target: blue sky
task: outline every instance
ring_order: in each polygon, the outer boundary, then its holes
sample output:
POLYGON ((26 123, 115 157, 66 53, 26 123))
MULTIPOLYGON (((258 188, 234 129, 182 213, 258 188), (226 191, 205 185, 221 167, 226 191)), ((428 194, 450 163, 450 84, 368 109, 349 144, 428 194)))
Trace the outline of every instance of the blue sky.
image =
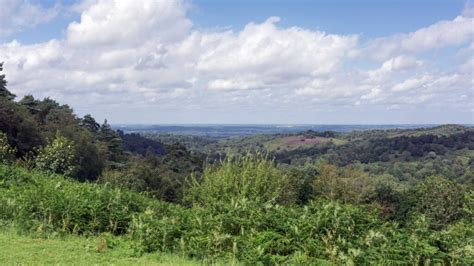
POLYGON ((176 0, 0 0, 4 7, 0 15, 0 61, 4 61, 10 89, 20 97, 30 94, 40 98, 51 97, 70 105, 81 115, 89 113, 100 119, 108 118, 112 123, 339 123, 474 123, 473 75, 474 29, 472 2, 454 0, 384 1, 329 0, 317 1, 262 0, 258 1, 176 0))
POLYGON ((262 21, 271 16, 282 17, 281 26, 298 26, 309 29, 326 31, 331 33, 344 34, 360 33, 367 37, 380 37, 396 33, 413 31, 441 20, 450 19, 460 14, 465 5, 466 1, 450 0, 431 0, 396 1, 364 0, 360 1, 354 0, 302 0, 298 1, 280 0, 262 0, 258 1, 246 0, 240 1, 194 0, 195 9, 189 14, 198 27, 208 28, 218 26, 223 27, 230 26, 238 29, 243 27, 250 21, 262 21))
MULTIPOLYGON (((357 33, 366 38, 381 37, 396 33, 413 31, 441 20, 452 19, 461 13, 467 2, 463 0, 404 0, 390 0, 386 1, 368 0, 265 0, 195 0, 187 2, 193 6, 188 13, 196 28, 226 28, 241 29, 248 23, 252 21, 263 21, 269 17, 276 16, 281 18, 280 25, 288 27, 296 25, 305 28, 340 34, 352 34, 357 33)), ((49 22, 28 30, 11 35, 3 39, 10 40, 16 39, 24 43, 31 43, 48 40, 52 38, 60 38, 71 21, 80 19, 80 13, 65 12, 49 22)), ((80 2, 75 0, 37 0, 29 2, 39 4, 44 7, 51 8, 59 4, 66 7, 71 6, 80 2)))

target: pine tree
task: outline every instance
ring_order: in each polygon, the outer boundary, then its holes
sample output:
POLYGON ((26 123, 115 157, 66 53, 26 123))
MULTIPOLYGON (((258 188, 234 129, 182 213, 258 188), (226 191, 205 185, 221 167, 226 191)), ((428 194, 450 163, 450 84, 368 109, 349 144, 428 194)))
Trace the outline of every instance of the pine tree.
POLYGON ((99 123, 97 123, 95 119, 89 114, 88 114, 84 116, 81 121, 81 125, 86 128, 93 133, 97 133, 101 127, 99 123))
MULTIPOLYGON (((13 100, 16 96, 13 94, 6 88, 7 82, 4 74, 0 74, 0 97, 5 98, 9 100, 13 100)), ((1 62, 0 65, 0 72, 3 71, 3 62, 1 62)))
POLYGON ((123 159, 123 142, 119 134, 111 128, 111 126, 107 123, 106 119, 99 129, 99 140, 105 143, 107 148, 107 155, 109 163, 113 165, 122 161, 123 159))

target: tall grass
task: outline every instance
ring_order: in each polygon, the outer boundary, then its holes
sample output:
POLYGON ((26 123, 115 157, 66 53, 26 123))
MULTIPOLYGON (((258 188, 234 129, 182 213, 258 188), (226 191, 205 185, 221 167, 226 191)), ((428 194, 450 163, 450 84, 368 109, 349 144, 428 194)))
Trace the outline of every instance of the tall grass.
POLYGON ((110 232, 116 234, 125 233, 134 214, 142 212, 151 201, 144 196, 124 190, 93 184, 80 183, 61 176, 28 171, 12 166, 0 165, 0 219, 12 220, 25 229, 38 232, 51 231, 86 233, 110 232))

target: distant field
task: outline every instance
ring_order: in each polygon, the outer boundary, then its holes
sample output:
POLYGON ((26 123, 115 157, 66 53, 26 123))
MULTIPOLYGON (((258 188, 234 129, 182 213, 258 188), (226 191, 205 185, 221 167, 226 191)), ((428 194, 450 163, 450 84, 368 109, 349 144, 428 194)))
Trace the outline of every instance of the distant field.
POLYGON ((76 236, 67 236, 61 239, 60 238, 50 239, 34 238, 30 236, 20 235, 11 229, 0 229, 0 265, 198 265, 200 263, 184 259, 178 256, 154 253, 148 253, 142 256, 136 257, 133 250, 128 242, 122 239, 116 238, 116 242, 112 248, 105 247, 104 240, 100 237, 94 237, 88 238, 76 236))
POLYGON ((277 138, 268 142, 264 144, 267 150, 271 151, 281 149, 295 149, 301 147, 309 147, 329 143, 331 142, 337 145, 341 145, 347 143, 347 141, 343 139, 331 138, 322 137, 314 136, 309 137, 302 135, 291 135, 293 136, 288 136, 277 138))
POLYGON ((126 133, 133 133, 166 134, 187 135, 225 138, 239 136, 248 136, 262 134, 272 134, 293 133, 310 130, 321 132, 326 131, 345 132, 380 129, 380 130, 397 129, 405 129, 428 128, 437 126, 438 125, 411 124, 377 125, 326 125, 322 124, 318 125, 267 125, 263 124, 259 125, 227 125, 225 124, 203 125, 126 125, 117 124, 112 126, 116 129, 124 131, 126 133))

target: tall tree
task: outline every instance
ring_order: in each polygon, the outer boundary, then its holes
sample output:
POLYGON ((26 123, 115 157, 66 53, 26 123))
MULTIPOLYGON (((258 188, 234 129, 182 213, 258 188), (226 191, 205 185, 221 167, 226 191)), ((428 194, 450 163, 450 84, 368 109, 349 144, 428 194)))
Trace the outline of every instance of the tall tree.
POLYGON ((95 119, 89 114, 87 114, 82 118, 81 123, 81 125, 93 133, 97 133, 101 127, 99 123, 97 123, 95 119))
MULTIPOLYGON (((22 156, 33 149, 33 147, 40 145, 42 142, 41 134, 35 121, 28 111, 25 106, 20 105, 14 101, 15 95, 10 92, 6 87, 7 82, 4 74, 0 74, 0 130, 6 134, 9 144, 15 147, 18 156, 22 156)), ((3 62, 0 62, 0 72, 3 71, 3 62)))
POLYGON ((105 143, 107 151, 107 158, 111 166, 114 167, 118 166, 120 162, 124 160, 123 143, 122 139, 118 133, 112 129, 108 123, 106 119, 99 129, 99 140, 105 143))
MULTIPOLYGON (((16 96, 13 94, 6 88, 7 82, 4 74, 0 74, 0 97, 3 97, 8 99, 9 100, 13 100, 16 96)), ((1 62, 0 65, 0 72, 3 71, 3 62, 1 62)))

